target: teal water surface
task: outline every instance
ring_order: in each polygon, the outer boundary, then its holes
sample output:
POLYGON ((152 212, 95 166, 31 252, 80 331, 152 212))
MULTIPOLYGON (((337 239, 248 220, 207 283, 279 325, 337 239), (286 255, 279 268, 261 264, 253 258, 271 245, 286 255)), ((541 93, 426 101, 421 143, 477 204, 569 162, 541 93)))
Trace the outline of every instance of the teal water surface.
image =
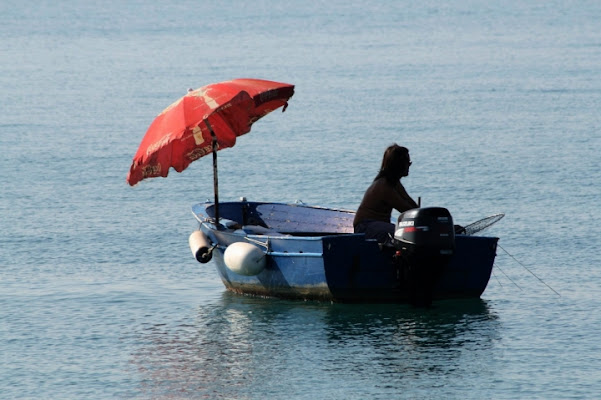
POLYGON ((601 327, 601 223, 599 150, 601 146, 601 66, 600 5, 596 2, 457 2, 272 2, 173 2, 109 1, 97 6, 80 0, 0 3, 0 170, 0 398, 76 398, 379 399, 402 398, 544 399, 595 398, 601 392, 599 331, 601 327), (253 77, 294 83, 297 90, 286 112, 265 117, 232 148, 219 153, 220 199, 266 200, 355 209, 377 170, 384 148, 395 141, 410 148, 413 164, 404 186, 425 205, 448 207, 457 223, 464 224, 501 211, 507 216, 487 232, 500 238, 500 247, 490 284, 480 300, 439 302, 427 311, 399 305, 351 305, 250 298, 226 293, 212 264, 198 265, 191 255, 186 240, 195 226, 189 206, 212 197, 211 159, 200 159, 183 172, 129 187, 124 180, 141 137, 156 114, 191 88, 239 77, 253 77))

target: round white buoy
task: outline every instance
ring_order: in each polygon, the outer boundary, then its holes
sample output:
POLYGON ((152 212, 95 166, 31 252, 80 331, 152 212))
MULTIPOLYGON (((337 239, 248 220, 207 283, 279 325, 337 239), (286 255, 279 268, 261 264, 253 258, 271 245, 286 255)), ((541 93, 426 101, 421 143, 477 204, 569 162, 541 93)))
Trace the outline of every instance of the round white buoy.
POLYGON ((209 240, 204 233, 199 230, 195 230, 189 237, 189 245, 193 255, 198 262, 202 263, 206 263, 211 260, 212 256, 210 251, 211 244, 209 240))
POLYGON ((226 266, 233 272, 240 275, 249 276, 253 276, 258 274, 266 267, 266 254, 261 249, 254 245, 246 242, 236 242, 227 247, 224 254, 224 261, 226 266))

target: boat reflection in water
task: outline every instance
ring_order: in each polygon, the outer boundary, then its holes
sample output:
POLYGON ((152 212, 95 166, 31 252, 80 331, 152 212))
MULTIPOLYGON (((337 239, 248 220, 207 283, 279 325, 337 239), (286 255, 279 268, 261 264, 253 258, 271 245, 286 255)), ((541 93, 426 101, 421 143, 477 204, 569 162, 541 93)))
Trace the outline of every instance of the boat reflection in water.
POLYGON ((485 301, 479 299, 440 301, 435 307, 425 310, 403 305, 369 304, 332 304, 278 300, 243 296, 225 292, 216 303, 200 306, 196 319, 173 325, 152 326, 137 333, 142 344, 131 360, 142 380, 144 396, 157 397, 186 397, 267 398, 269 394, 295 387, 313 387, 314 392, 303 393, 309 398, 327 397, 328 393, 352 393, 370 396, 376 393, 397 393, 409 391, 412 385, 431 385, 435 375, 457 383, 477 376, 481 380, 489 379, 495 372, 482 370, 478 358, 492 356, 500 322, 485 301))

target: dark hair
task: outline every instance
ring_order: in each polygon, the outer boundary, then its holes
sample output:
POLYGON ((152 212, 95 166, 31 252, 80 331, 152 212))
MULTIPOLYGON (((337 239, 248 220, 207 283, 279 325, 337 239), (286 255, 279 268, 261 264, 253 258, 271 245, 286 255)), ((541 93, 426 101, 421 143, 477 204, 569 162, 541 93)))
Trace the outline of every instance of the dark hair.
POLYGON ((384 176, 389 184, 394 185, 402 176, 402 172, 403 162, 409 159, 409 150, 405 147, 394 144, 385 149, 380 170, 375 179, 376 180, 384 176))

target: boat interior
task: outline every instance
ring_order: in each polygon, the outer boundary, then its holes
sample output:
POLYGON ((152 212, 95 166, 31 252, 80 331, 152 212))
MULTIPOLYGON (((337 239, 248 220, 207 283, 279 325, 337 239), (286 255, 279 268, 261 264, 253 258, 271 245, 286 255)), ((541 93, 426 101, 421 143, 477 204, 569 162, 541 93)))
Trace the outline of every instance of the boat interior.
MULTIPOLYGON (((248 234, 271 235, 276 233, 295 236, 321 236, 345 234, 353 234, 354 211, 339 210, 294 204, 247 202, 225 202, 219 204, 219 213, 221 224, 227 228, 235 230, 242 229, 248 234)), ((214 204, 207 204, 204 210, 207 217, 214 218, 215 211, 214 204)))

